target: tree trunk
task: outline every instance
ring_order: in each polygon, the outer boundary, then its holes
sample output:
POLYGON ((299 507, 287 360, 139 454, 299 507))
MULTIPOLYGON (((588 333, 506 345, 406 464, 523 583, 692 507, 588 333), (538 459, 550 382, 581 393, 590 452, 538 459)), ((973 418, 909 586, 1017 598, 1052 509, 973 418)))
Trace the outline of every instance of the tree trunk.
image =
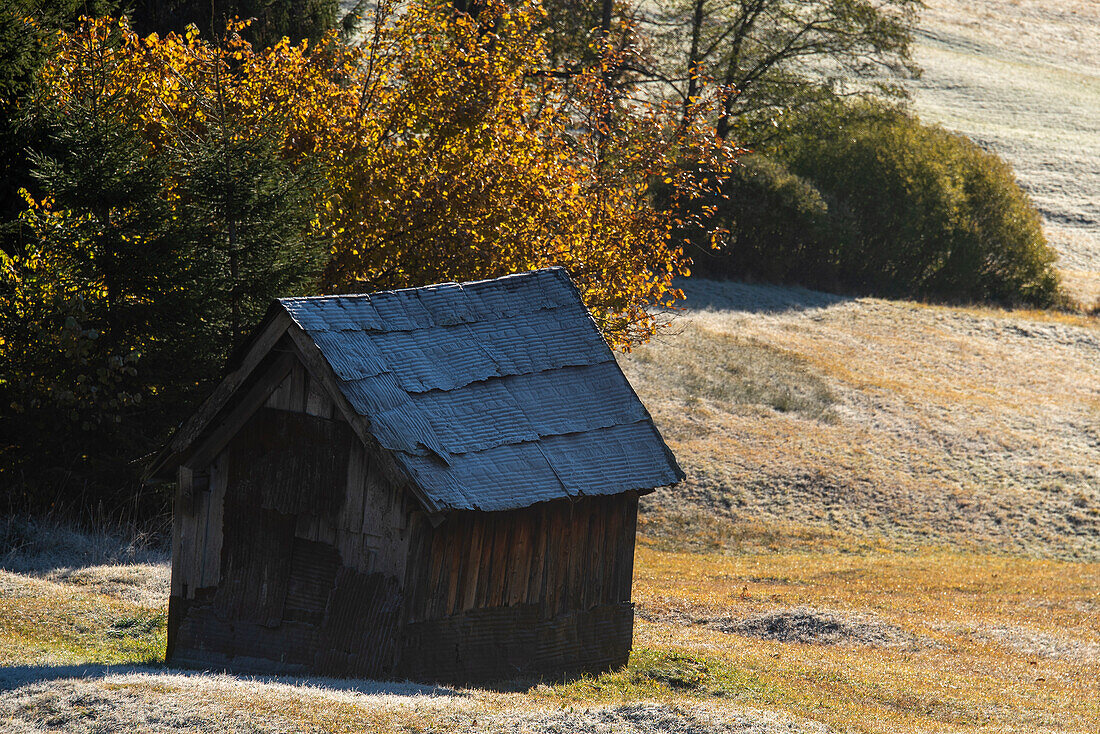
POLYGON ((699 83, 698 79, 701 72, 701 60, 699 56, 700 48, 701 27, 704 16, 704 6, 705 0, 694 0, 694 8, 692 20, 692 33, 688 64, 688 85, 684 103, 684 119, 686 123, 688 115, 688 108, 693 104, 698 93, 699 83))

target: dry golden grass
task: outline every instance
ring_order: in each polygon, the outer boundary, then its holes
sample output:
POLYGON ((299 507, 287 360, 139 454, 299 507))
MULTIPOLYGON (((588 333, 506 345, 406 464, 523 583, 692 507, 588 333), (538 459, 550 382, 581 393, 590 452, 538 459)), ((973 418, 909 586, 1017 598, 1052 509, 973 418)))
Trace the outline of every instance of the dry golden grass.
POLYGON ((1100 711, 1100 565, 931 551, 914 553, 822 554, 791 553, 727 556, 659 552, 643 547, 639 553, 635 590, 640 613, 653 621, 638 623, 636 645, 676 649, 724 661, 772 689, 775 701, 752 701, 849 731, 1098 731, 1100 711), (741 618, 769 610, 795 607, 837 610, 875 618, 912 634, 916 642, 908 648, 802 644, 762 640, 724 632, 685 619, 741 618))
POLYGON ((75 587, 8 574, 1 577, 4 605, 0 609, 0 692, 0 721, 6 731, 106 731, 124 727, 149 732, 279 731, 554 732, 572 731, 685 732, 909 732, 1032 731, 1096 732, 1100 717, 1100 564, 973 554, 931 549, 908 553, 879 550, 860 553, 788 551, 732 555, 666 552, 643 543, 637 556, 635 650, 628 668, 596 678, 511 692, 447 689, 360 681, 256 679, 169 671, 155 666, 110 670, 94 663, 148 662, 149 650, 163 651, 162 628, 128 649, 111 633, 113 621, 149 615, 151 610, 75 587), (796 643, 741 633, 736 623, 763 614, 786 615, 793 611, 848 621, 840 636, 811 627, 796 643))
POLYGON ((668 544, 736 548, 828 544, 839 547, 929 543, 1096 560, 1100 555, 1100 320, 1080 315, 976 308, 951 308, 868 299, 847 299, 796 289, 690 280, 687 305, 671 331, 620 361, 689 475, 679 488, 644 499, 643 532, 668 544), (767 390, 745 391, 758 378, 741 366, 754 360, 768 376, 767 390), (742 389, 707 387, 725 381, 741 383, 742 389))

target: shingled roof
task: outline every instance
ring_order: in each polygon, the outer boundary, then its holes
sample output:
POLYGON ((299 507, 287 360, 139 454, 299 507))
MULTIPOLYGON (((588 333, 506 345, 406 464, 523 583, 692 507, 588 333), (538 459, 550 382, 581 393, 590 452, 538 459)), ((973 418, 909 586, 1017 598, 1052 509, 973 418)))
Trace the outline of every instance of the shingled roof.
POLYGON ((507 510, 557 498, 613 494, 674 484, 684 476, 618 365, 563 268, 552 268, 492 280, 354 295, 280 299, 279 303, 316 345, 337 376, 340 391, 354 409, 367 420, 370 431, 438 509, 507 510))
POLYGON ((684 475, 618 365, 564 269, 552 268, 492 280, 353 295, 279 299, 235 358, 225 378, 147 468, 146 479, 168 480, 177 467, 199 465, 213 456, 267 398, 262 365, 284 364, 293 352, 329 392, 361 441, 379 444, 395 461, 393 481, 408 481, 426 509, 433 513, 456 509, 507 510, 555 499, 648 490, 678 482, 684 475))

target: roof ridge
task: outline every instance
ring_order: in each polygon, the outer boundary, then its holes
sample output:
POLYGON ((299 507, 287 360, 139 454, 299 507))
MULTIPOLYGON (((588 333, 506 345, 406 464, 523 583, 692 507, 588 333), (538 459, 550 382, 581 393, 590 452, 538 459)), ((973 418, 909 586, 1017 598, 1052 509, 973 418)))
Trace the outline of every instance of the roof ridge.
POLYGON ((684 476, 622 370, 566 270, 554 267, 492 279, 367 293, 283 299, 278 302, 302 337, 311 340, 335 375, 337 388, 355 413, 365 419, 366 430, 400 464, 429 503, 440 509, 509 510, 556 498, 646 490, 674 483, 684 476))
POLYGON ((568 279, 568 271, 563 266, 555 265, 516 273, 512 273, 497 277, 468 281, 445 281, 419 286, 408 286, 400 288, 382 289, 357 293, 346 293, 322 294, 311 296, 292 296, 280 297, 274 300, 279 302, 319 300, 333 298, 368 298, 373 295, 381 294, 414 292, 449 286, 456 286, 460 288, 502 281, 509 279, 531 278, 543 273, 558 272, 564 273, 568 279))

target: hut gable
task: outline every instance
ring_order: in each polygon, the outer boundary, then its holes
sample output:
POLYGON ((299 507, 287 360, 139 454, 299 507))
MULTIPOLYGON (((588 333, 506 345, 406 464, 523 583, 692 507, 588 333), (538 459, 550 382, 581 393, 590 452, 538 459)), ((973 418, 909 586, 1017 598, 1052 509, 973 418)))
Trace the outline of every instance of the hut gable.
POLYGON ((173 663, 248 670, 462 681, 599 672, 626 662, 634 617, 630 596, 638 496, 684 476, 562 269, 549 269, 487 281, 348 296, 282 299, 275 303, 220 385, 183 426, 148 471, 151 476, 176 478, 168 656, 173 663))
POLYGON ((430 511, 471 509, 489 511, 516 509, 549 500, 613 494, 673 484, 683 476, 563 269, 553 268, 490 281, 444 285, 359 296, 283 299, 278 302, 319 349, 337 377, 339 390, 356 412, 367 420, 369 431, 421 489, 430 511))

